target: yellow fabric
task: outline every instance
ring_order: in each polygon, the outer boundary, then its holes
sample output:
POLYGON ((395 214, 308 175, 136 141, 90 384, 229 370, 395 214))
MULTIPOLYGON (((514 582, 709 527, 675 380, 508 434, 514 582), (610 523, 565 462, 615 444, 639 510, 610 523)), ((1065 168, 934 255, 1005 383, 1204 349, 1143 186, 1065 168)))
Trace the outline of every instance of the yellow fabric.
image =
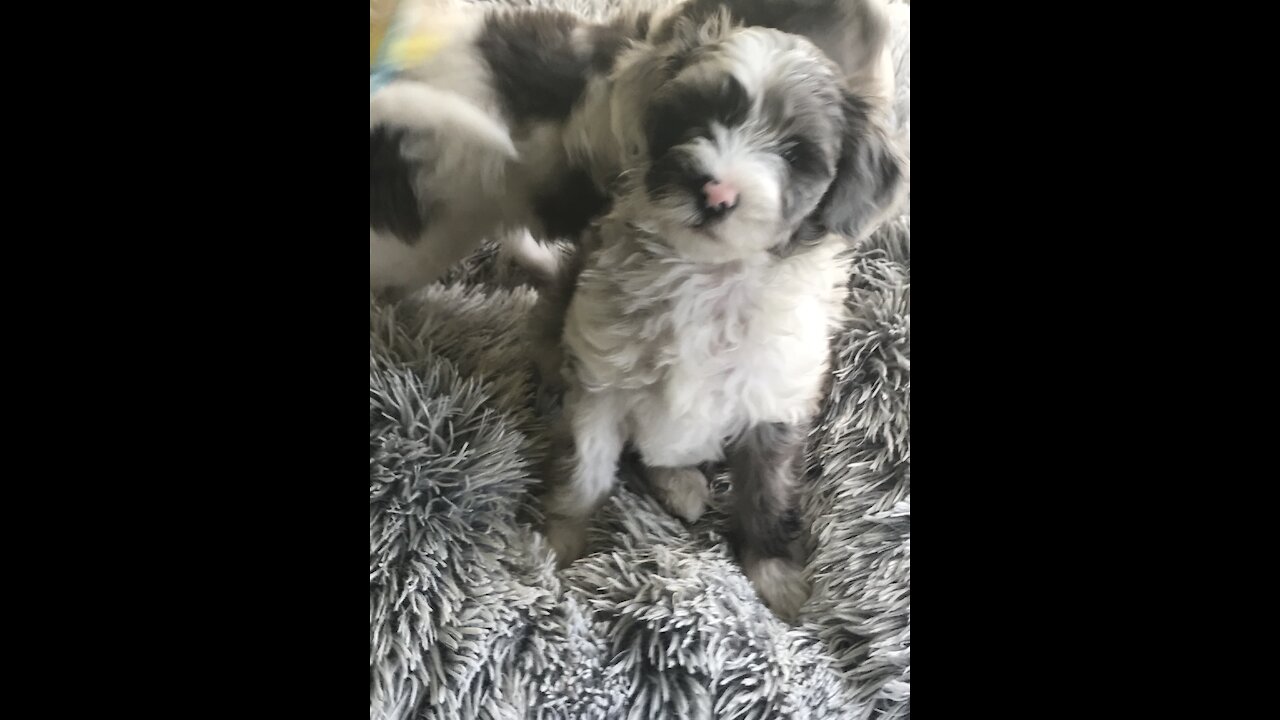
MULTIPOLYGON (((392 39, 382 55, 384 65, 393 68, 403 68, 421 63, 443 47, 447 40, 446 36, 429 28, 432 24, 429 15, 418 19, 419 26, 412 31, 407 32, 400 28, 396 28, 392 39)), ((370 67, 372 72, 377 62, 383 43, 387 42, 387 34, 396 15, 394 5, 377 24, 371 21, 370 38, 370 67)))
POLYGON ((371 16, 370 31, 370 64, 371 70, 376 62, 377 55, 386 33, 395 15, 396 3, 392 0, 385 8, 380 8, 376 19, 371 16))
POLYGON ((401 67, 415 65, 424 61, 442 47, 445 41, 441 35, 428 33, 420 31, 399 39, 388 48, 387 61, 393 65, 401 67))

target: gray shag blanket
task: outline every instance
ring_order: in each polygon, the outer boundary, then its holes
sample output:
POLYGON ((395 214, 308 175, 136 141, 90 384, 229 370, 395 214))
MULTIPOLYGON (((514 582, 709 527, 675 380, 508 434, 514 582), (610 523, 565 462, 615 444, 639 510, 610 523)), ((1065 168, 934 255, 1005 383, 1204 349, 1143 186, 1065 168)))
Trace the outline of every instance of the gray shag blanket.
MULTIPOLYGON (((801 493, 803 517, 813 536, 806 571, 815 589, 794 627, 779 621, 761 602, 733 558, 722 532, 728 520, 715 506, 691 527, 670 516, 630 478, 607 503, 592 527, 592 553, 560 573, 537 528, 537 468, 546 451, 547 429, 533 409, 534 384, 523 341, 525 317, 536 297, 518 270, 491 247, 478 252, 445 280, 393 306, 370 302, 370 719, 398 718, 908 718, 910 713, 910 226, 909 208, 857 248, 849 302, 852 320, 835 343, 835 381, 809 443, 809 473, 801 493)), ((898 127, 909 132, 909 6, 895 8, 898 127)), ((723 476, 715 483, 716 505, 722 504, 729 486, 723 476)))

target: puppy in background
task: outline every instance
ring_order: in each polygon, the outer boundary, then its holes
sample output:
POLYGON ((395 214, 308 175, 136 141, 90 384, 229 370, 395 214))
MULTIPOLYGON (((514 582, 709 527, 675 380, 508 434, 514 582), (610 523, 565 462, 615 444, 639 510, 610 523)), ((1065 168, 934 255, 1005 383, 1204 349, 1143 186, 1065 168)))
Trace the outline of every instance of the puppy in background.
MULTIPOLYGON (((808 595, 797 538, 794 490, 809 423, 818 409, 828 364, 830 338, 841 322, 849 268, 841 256, 850 238, 867 232, 902 194, 905 167, 889 143, 879 108, 883 98, 851 90, 842 71, 811 42, 792 34, 756 27, 735 27, 725 12, 680 19, 663 28, 659 42, 638 44, 621 54, 607 80, 583 106, 584 117, 611 107, 612 131, 632 155, 619 176, 611 209, 588 231, 561 288, 569 303, 561 325, 566 387, 559 447, 552 452, 545 504, 547 536, 563 566, 584 553, 588 520, 615 486, 620 456, 628 443, 640 454, 650 484, 669 509, 690 521, 702 513, 709 494, 699 463, 727 460, 734 488, 732 541, 746 573, 765 602, 782 618, 793 618, 808 595)), ((854 77, 872 78, 881 47, 862 48, 854 77)))
MULTIPOLYGON (((591 220, 608 210, 610 184, 644 152, 644 137, 628 137, 624 131, 645 99, 605 93, 619 56, 635 41, 669 42, 679 21, 700 21, 725 8, 745 24, 777 28, 810 37, 843 71, 848 88, 866 99, 891 95, 873 48, 883 49, 884 11, 878 0, 636 0, 605 22, 587 22, 567 12, 436 0, 401 0, 406 21, 423 33, 424 58, 370 96, 370 284, 375 292, 412 290, 434 280, 492 237, 540 282, 554 282, 560 256, 540 241, 576 240, 591 220)), ((371 7, 371 26, 387 12, 381 0, 371 7)))
POLYGON ((532 239, 574 238, 605 208, 606 197, 584 169, 598 153, 589 148, 579 148, 580 162, 571 157, 562 133, 592 78, 606 73, 628 37, 642 37, 648 17, 621 16, 611 24, 589 23, 567 12, 547 9, 503 8, 438 0, 401 0, 400 21, 412 31, 411 41, 424 48, 421 59, 370 96, 370 278, 372 290, 411 290, 435 279, 489 238, 494 238, 539 280, 555 275, 556 253, 532 239))

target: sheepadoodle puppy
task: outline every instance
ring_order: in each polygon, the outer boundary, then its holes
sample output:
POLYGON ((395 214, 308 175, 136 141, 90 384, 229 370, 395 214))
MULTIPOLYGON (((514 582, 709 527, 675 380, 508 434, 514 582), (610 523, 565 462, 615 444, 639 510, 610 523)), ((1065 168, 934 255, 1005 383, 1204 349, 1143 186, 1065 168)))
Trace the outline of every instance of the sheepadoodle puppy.
MULTIPOLYGON (((903 190, 905 166, 889 141, 877 99, 852 91, 841 68, 806 38, 766 28, 737 26, 723 11, 701 18, 680 18, 655 42, 636 42, 616 57, 606 80, 591 91, 565 133, 575 137, 577 119, 587 121, 588 146, 618 146, 622 160, 609 209, 587 231, 560 288, 567 307, 552 306, 549 317, 561 320, 548 335, 562 342, 564 393, 561 437, 548 474, 545 533, 563 565, 585 552, 587 521, 615 486, 620 457, 628 444, 638 452, 653 488, 671 511, 692 520, 704 510, 709 491, 698 464, 727 460, 733 483, 732 540, 743 566, 765 602, 781 617, 792 618, 808 596, 796 542, 794 490, 809 422, 817 411, 828 367, 830 337, 840 323, 848 271, 843 252, 893 207, 903 190)), ((878 58, 877 47, 862 54, 878 58)))

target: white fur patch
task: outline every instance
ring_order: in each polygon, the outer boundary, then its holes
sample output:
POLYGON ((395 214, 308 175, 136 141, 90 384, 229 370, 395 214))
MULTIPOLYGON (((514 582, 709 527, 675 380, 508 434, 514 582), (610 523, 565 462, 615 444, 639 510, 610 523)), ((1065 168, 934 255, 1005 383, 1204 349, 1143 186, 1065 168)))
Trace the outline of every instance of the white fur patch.
POLYGON ((498 120, 456 93, 438 90, 425 85, 407 81, 395 81, 379 90, 370 98, 370 128, 383 124, 410 129, 436 130, 461 143, 490 148, 509 159, 516 159, 517 153, 506 127, 498 120))
POLYGON ((708 264, 686 260, 669 249, 625 236, 591 258, 569 310, 565 338, 579 381, 585 388, 617 393, 629 436, 650 466, 685 466, 722 458, 725 441, 760 423, 800 423, 815 411, 827 365, 829 336, 841 318, 847 267, 835 257, 844 244, 838 240, 783 259, 761 252, 754 262, 708 264))
POLYGON ((507 234, 502 240, 502 250, 519 264, 544 281, 548 281, 558 275, 561 259, 560 255, 552 246, 537 242, 527 230, 519 230, 507 234))

